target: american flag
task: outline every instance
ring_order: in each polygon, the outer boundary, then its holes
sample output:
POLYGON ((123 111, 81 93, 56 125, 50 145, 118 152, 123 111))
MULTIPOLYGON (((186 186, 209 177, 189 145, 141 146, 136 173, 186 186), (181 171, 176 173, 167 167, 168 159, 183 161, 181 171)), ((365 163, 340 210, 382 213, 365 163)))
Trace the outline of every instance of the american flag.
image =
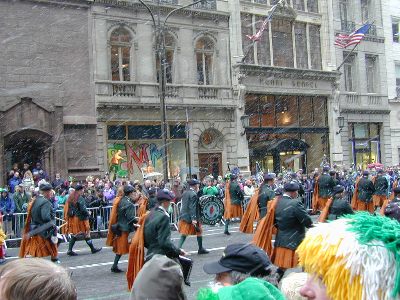
POLYGON ((269 13, 266 18, 263 22, 260 28, 255 35, 246 35, 246 37, 253 41, 259 41, 263 34, 263 33, 267 27, 268 24, 272 18, 274 12, 277 7, 277 6, 282 4, 283 0, 280 0, 279 2, 272 7, 269 11, 269 13))
POLYGON ((371 26, 372 25, 367 23, 357 30, 348 35, 344 34, 340 34, 336 36, 335 41, 335 45, 336 45, 342 48, 346 48, 351 45, 358 44, 359 44, 364 37, 366 33, 367 33, 371 26))

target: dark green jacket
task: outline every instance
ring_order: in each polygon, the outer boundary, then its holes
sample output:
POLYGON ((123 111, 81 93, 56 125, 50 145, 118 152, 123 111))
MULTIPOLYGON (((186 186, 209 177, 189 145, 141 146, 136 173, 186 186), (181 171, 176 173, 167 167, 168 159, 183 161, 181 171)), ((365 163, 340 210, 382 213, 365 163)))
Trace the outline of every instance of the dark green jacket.
POLYGON ((240 188, 239 184, 235 181, 231 181, 230 184, 229 189, 231 200, 231 204, 238 205, 240 205, 244 197, 242 190, 240 188))
POLYGON ((15 212, 18 213, 19 213, 23 212, 23 208, 22 210, 23 205, 28 203, 29 201, 30 196, 28 197, 27 193, 23 192, 22 194, 16 192, 13 197, 13 198, 15 205, 15 212))
POLYGON ((275 193, 268 184, 262 184, 260 188, 258 199, 258 205, 259 209, 260 219, 267 215, 267 205, 270 200, 274 199, 275 195, 275 193))
POLYGON ((171 238, 170 220, 169 216, 161 207, 157 207, 157 208, 151 211, 147 217, 144 224, 144 244, 147 249, 146 260, 149 260, 152 256, 156 254, 165 255, 170 258, 174 258, 178 257, 180 253, 180 249, 178 248, 172 243, 171 238))
POLYGON ((346 214, 352 214, 354 213, 349 203, 345 200, 341 198, 334 197, 333 202, 329 210, 329 213, 327 219, 330 220, 335 220, 342 216, 346 214))
MULTIPOLYGON (((43 196, 41 195, 37 197, 37 198, 33 204, 31 211, 31 228, 35 226, 39 226, 48 222, 53 221, 55 222, 55 213, 52 208, 51 201, 47 199, 43 196)), ((47 230, 39 234, 40 235, 46 238, 50 236, 49 230, 47 230)))
POLYGON ((132 232, 134 229, 133 223, 135 219, 135 209, 134 205, 127 196, 124 196, 120 201, 118 205, 117 216, 117 222, 119 226, 119 229, 124 232, 132 232))
POLYGON ((301 201, 297 199, 292 199, 288 196, 284 195, 278 202, 275 212, 275 225, 278 229, 275 241, 275 247, 280 247, 287 248, 292 250, 296 250, 299 244, 301 243, 305 236, 305 228, 308 228, 312 226, 312 221, 310 217, 304 207, 301 201))
POLYGON ((196 221, 200 219, 199 217, 198 200, 199 199, 196 192, 194 190, 190 189, 184 192, 181 199, 182 203, 180 215, 180 219, 186 221, 184 222, 190 223, 194 220, 196 221))
POLYGON ((387 193, 388 187, 388 183, 387 179, 383 176, 377 176, 375 180, 374 186, 375 190, 375 194, 378 195, 386 195, 387 193))
POLYGON ((361 178, 358 184, 358 199, 364 202, 368 202, 367 203, 372 201, 372 197, 375 191, 375 188, 373 183, 372 182, 372 181, 365 177, 364 177, 362 178, 361 178))
POLYGON ((75 206, 71 201, 69 204, 69 210, 73 212, 73 215, 77 216, 81 221, 88 220, 89 218, 89 213, 86 206, 86 202, 84 198, 81 196, 80 195, 75 206))
POLYGON ((328 198, 329 197, 332 195, 333 189, 335 186, 335 182, 331 176, 325 173, 321 175, 318 180, 319 196, 320 197, 328 198))

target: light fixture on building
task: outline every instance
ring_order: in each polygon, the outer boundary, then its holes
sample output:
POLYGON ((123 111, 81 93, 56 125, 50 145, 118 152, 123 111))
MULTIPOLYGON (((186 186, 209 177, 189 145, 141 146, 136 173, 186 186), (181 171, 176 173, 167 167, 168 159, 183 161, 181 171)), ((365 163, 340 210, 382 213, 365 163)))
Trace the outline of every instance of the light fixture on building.
POLYGON ((343 116, 339 116, 337 119, 339 129, 340 130, 336 132, 336 134, 340 134, 344 127, 344 125, 345 121, 343 116))
POLYGON ((246 132, 245 131, 246 128, 249 127, 250 116, 246 115, 242 115, 240 118, 240 120, 242 124, 242 126, 244 130, 241 134, 242 136, 245 135, 246 132))

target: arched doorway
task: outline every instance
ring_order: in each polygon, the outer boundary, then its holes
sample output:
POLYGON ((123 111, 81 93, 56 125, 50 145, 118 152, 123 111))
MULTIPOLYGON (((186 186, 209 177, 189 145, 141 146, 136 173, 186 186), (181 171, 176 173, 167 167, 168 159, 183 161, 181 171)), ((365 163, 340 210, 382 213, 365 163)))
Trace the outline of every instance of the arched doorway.
POLYGON ((223 136, 221 132, 214 128, 208 128, 202 132, 199 138, 199 151, 198 155, 199 167, 199 175, 201 180, 206 176, 211 175, 215 178, 222 174, 223 146, 223 136))
POLYGON ((7 171, 12 169, 13 164, 18 164, 19 169, 22 169, 24 163, 28 163, 32 167, 38 162, 42 163, 43 168, 49 170, 49 163, 48 156, 52 140, 50 135, 42 131, 33 129, 21 129, 13 132, 4 137, 5 165, 7 171))
POLYGON ((278 173, 287 170, 296 171, 300 169, 306 170, 307 160, 307 152, 308 144, 299 139, 278 139, 269 141, 261 142, 256 145, 254 145, 251 157, 251 168, 255 170, 256 169, 255 164, 257 163, 267 172, 272 172, 278 173))

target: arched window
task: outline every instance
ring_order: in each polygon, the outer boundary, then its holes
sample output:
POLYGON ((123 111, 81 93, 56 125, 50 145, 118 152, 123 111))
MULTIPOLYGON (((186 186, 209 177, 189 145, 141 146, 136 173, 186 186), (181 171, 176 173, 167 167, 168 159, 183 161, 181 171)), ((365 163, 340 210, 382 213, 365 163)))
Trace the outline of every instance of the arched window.
POLYGON ((128 30, 122 27, 119 27, 113 31, 110 38, 111 52, 111 75, 113 81, 130 81, 131 77, 131 59, 130 55, 132 38, 128 30))
MULTIPOLYGON (((166 82, 168 83, 172 83, 173 81, 173 72, 174 54, 176 43, 175 44, 175 39, 173 35, 169 33, 165 33, 164 37, 166 53, 165 55, 166 61, 165 69, 166 71, 166 82)), ((159 74, 160 64, 157 52, 156 54, 156 72, 157 82, 159 82, 159 74)))
POLYGON ((213 78, 212 70, 213 60, 214 48, 214 44, 208 37, 203 37, 196 41, 196 49, 195 47, 197 66, 197 77, 199 85, 208 85, 212 84, 213 78))

